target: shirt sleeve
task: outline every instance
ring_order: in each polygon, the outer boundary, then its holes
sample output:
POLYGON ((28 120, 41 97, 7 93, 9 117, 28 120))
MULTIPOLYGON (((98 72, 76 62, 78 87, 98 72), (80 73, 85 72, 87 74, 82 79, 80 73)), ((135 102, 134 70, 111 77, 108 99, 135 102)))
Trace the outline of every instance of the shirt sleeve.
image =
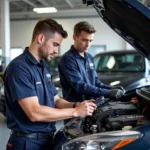
POLYGON ((111 86, 103 83, 104 82, 101 82, 98 76, 96 70, 95 73, 95 83, 96 87, 102 88, 111 89, 111 86))
POLYGON ((35 90, 34 81, 31 74, 25 65, 17 64, 13 64, 13 66, 6 71, 6 84, 8 85, 6 85, 10 92, 11 93, 12 101, 16 101, 17 99, 17 101, 24 98, 35 96, 37 95, 35 90))
POLYGON ((110 92, 110 90, 103 88, 96 87, 85 82, 83 80, 78 68, 78 64, 77 66, 75 59, 70 56, 67 55, 63 57, 62 58, 60 62, 60 65, 59 65, 61 69, 61 71, 66 77, 66 79, 69 83, 71 87, 75 89, 75 91, 79 93, 88 95, 93 96, 108 96, 108 95, 110 92))

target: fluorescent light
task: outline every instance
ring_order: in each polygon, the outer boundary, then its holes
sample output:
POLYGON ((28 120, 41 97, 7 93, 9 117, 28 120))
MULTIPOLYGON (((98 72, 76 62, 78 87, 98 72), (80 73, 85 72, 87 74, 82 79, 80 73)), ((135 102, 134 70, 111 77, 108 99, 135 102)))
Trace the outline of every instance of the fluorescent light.
POLYGON ((41 8, 35 8, 32 10, 38 13, 53 13, 57 12, 57 9, 54 7, 45 7, 41 8))

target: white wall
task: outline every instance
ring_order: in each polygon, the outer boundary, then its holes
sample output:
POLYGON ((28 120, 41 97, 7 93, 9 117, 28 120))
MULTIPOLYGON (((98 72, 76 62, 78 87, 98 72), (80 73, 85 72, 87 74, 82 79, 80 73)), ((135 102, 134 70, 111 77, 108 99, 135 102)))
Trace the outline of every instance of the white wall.
POLYGON ((131 50, 136 49, 128 43, 126 41, 126 48, 127 50, 131 50))
MULTIPOLYGON (((97 31, 95 35, 95 38, 93 42, 93 45, 99 45, 97 44, 104 45, 105 43, 107 50, 118 50, 125 49, 126 47, 126 42, 121 38, 104 23, 101 19, 102 18, 81 18, 79 19, 56 19, 59 23, 63 25, 64 29, 67 30, 68 34, 68 38, 63 40, 63 42, 61 46, 61 54, 62 54, 67 51, 70 47, 71 44, 73 44, 72 36, 73 32, 73 28, 74 26, 77 22, 85 20, 93 24, 97 31)), ((37 21, 35 20, 33 21, 13 21, 10 23, 11 29, 10 27, 11 35, 11 47, 21 47, 23 48, 30 45, 33 29, 37 21)))

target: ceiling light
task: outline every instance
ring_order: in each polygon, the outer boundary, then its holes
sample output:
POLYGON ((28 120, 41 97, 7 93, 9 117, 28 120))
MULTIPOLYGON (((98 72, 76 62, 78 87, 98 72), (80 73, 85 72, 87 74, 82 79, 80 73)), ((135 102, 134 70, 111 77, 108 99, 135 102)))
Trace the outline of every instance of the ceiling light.
POLYGON ((33 11, 39 13, 53 13, 57 12, 57 9, 54 7, 45 7, 41 8, 34 8, 33 11))

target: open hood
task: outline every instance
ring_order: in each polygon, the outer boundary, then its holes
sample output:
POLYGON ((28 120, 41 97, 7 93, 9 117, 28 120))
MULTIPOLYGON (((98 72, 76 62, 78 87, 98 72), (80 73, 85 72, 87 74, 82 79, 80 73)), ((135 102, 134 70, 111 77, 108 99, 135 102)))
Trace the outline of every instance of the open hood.
POLYGON ((117 33, 129 43, 137 50, 150 60, 150 12, 149 8, 144 5, 140 2, 142 0, 83 0, 83 3, 89 5, 93 5, 93 6, 96 10, 102 19, 117 33))

